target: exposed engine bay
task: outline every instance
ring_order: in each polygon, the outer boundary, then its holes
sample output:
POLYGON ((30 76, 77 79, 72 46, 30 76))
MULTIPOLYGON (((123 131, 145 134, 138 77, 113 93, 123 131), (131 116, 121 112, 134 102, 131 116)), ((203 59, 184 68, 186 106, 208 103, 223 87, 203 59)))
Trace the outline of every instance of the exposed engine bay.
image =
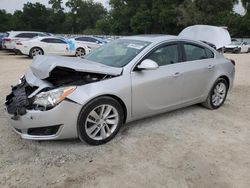
POLYGON ((60 67, 56 67, 50 74, 50 76, 46 79, 45 80, 51 83, 54 87, 67 86, 72 85, 79 86, 91 83, 96 82, 114 77, 115 76, 109 76, 111 75, 93 73, 79 72, 69 68, 60 67))
POLYGON ((21 115, 25 115, 27 111, 25 110, 39 110, 43 111, 51 109, 49 108, 45 108, 34 104, 34 102, 36 95, 31 96, 33 92, 37 94, 55 89, 62 87, 69 86, 80 86, 92 83, 97 82, 115 77, 111 75, 94 73, 82 72, 76 71, 73 69, 62 67, 56 67, 50 72, 50 76, 43 80, 48 82, 53 87, 46 87, 39 91, 39 87, 34 86, 30 86, 24 77, 20 80, 20 84, 16 85, 17 86, 12 87, 12 92, 6 97, 6 101, 5 103, 8 113, 14 115, 13 118, 17 118, 21 115))

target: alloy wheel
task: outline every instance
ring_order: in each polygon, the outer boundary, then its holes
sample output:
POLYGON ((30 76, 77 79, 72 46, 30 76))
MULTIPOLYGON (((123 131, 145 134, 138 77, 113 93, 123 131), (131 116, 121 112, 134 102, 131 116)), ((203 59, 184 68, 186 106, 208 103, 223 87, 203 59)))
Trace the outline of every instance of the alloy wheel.
POLYGON ((113 134, 117 127, 119 122, 119 116, 118 112, 116 108, 110 105, 101 105, 93 109, 88 115, 85 124, 85 129, 88 136, 94 140, 103 140, 109 137, 113 134))
POLYGON ((212 98, 212 104, 217 107, 218 106, 220 106, 224 101, 226 96, 227 90, 227 85, 226 87, 225 83, 221 82, 219 82, 215 87, 213 91, 212 98))
POLYGON ((85 54, 85 50, 81 48, 80 48, 76 50, 76 57, 83 57, 85 54))
POLYGON ((32 57, 35 57, 37 55, 43 55, 43 54, 42 50, 38 48, 35 48, 33 49, 31 55, 32 53, 32 57))

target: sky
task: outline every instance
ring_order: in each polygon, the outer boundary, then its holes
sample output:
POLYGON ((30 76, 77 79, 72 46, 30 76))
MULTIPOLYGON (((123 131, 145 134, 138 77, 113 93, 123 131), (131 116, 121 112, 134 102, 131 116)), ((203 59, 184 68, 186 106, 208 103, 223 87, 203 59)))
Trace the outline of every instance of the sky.
MULTIPOLYGON (((21 10, 23 6, 24 3, 30 2, 35 3, 35 2, 39 2, 47 6, 48 6, 48 0, 0 0, 0 9, 4 9, 9 13, 14 13, 15 10, 21 10)), ((241 3, 237 5, 235 5, 234 10, 238 13, 242 15, 244 15, 245 11, 241 3)), ((94 2, 99 2, 105 5, 103 6, 108 8, 108 0, 94 0, 94 2)), ((64 4, 67 0, 63 0, 64 4)))
MULTIPOLYGON (((23 4, 28 3, 26 2, 30 2, 33 3, 38 2, 47 6, 49 6, 48 3, 49 0, 0 0, 0 9, 4 9, 9 13, 14 13, 15 10, 22 10, 23 6, 23 4)), ((108 7, 108 0, 92 0, 95 2, 99 2, 103 4, 105 6, 103 7, 108 7)), ((67 0, 63 0, 64 3, 68 1, 67 0)))

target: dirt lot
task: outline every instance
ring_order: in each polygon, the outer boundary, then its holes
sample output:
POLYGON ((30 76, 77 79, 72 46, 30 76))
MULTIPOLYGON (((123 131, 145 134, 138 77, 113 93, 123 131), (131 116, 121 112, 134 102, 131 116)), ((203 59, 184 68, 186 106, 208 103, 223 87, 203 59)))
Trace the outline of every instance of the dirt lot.
POLYGON ((237 66, 237 74, 234 88, 224 106, 217 111, 210 111, 198 105, 132 123, 126 125, 112 142, 103 146, 93 147, 82 143, 77 140, 43 142, 22 140, 12 131, 5 115, 3 106, 5 95, 9 93, 11 85, 15 84, 32 61, 26 57, 12 55, 0 51, 0 171, 0 187, 110 187, 146 187, 150 188, 155 187, 184 188, 188 187, 201 188, 247 188, 250 184, 250 60, 250 54, 232 55, 226 55, 236 60, 237 66))

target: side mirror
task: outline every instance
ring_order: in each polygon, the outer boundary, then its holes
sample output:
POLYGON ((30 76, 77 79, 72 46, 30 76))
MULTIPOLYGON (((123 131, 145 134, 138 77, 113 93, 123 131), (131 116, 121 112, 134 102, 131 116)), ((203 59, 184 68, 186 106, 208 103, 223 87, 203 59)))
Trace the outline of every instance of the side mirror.
POLYGON ((140 70, 155 70, 159 68, 159 66, 155 61, 148 59, 146 59, 142 61, 140 65, 137 66, 137 69, 140 70))

